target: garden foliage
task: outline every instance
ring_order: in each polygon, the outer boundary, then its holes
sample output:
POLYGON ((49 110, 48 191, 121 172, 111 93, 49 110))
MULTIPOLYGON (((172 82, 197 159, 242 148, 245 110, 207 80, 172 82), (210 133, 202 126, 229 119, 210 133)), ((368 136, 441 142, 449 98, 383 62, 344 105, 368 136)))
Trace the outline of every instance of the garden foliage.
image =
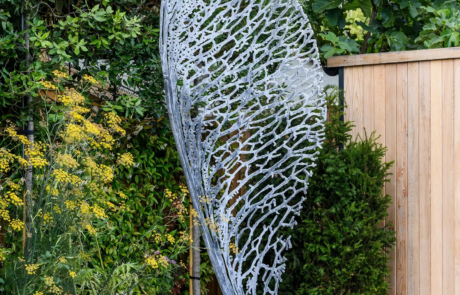
POLYGON ((316 34, 324 64, 326 58, 330 56, 351 54, 438 48, 459 46, 460 41, 459 24, 460 5, 458 1, 430 0, 392 0, 388 1, 376 0, 312 0, 302 2, 305 12, 309 15, 312 26, 316 34))
POLYGON ((386 277, 389 273, 388 253, 395 243, 395 234, 389 222, 384 226, 382 221, 387 215, 387 209, 392 197, 383 194, 383 189, 391 163, 383 162, 386 148, 379 144, 374 134, 369 137, 352 139, 350 133, 352 122, 343 122, 339 119, 343 114, 338 99, 337 91, 326 87, 329 115, 325 127, 325 141, 316 161, 316 167, 312 168, 313 174, 309 179, 309 186, 301 214, 297 219, 298 225, 284 234, 292 236, 292 249, 286 253, 286 267, 284 279, 281 285, 279 294, 387 294, 388 285, 386 277))
MULTIPOLYGON (((120 291, 129 284, 137 292, 177 294, 188 289, 187 253, 188 243, 182 243, 187 239, 189 224, 189 202, 174 142, 165 113, 161 68, 158 57, 159 3, 139 3, 135 1, 72 1, 69 8, 66 1, 14 1, 0 0, 0 65, 2 73, 0 80, 0 128, 9 127, 19 129, 32 117, 35 122, 35 142, 48 142, 50 138, 59 142, 56 126, 68 118, 69 113, 63 110, 64 101, 58 98, 51 103, 45 95, 61 95, 72 88, 84 97, 84 106, 87 110, 85 119, 99 127, 108 116, 114 116, 125 134, 91 155, 102 161, 97 165, 104 165, 111 169, 113 177, 101 177, 96 183, 101 188, 87 191, 80 189, 85 197, 89 197, 104 211, 104 218, 90 223, 98 235, 91 234, 84 226, 79 228, 84 238, 81 244, 88 256, 82 265, 71 261, 76 278, 48 269, 45 276, 52 276, 60 291, 79 289, 78 293, 96 294, 111 293, 117 285, 120 291), (161 264, 165 257, 174 262, 163 268, 161 264), (91 87, 83 89, 77 86, 92 80, 91 87), (32 103, 23 105, 23 98, 30 95, 32 103), (30 38, 30 46, 26 48, 27 32, 30 38), (26 31, 22 29, 21 16, 24 21, 26 31), (61 78, 52 73, 58 69, 61 78), (28 51, 30 59, 26 62, 28 51)), ((3 218, 6 239, 2 240, 1 247, 5 261, 16 261, 15 268, 3 264, 1 284, 6 284, 13 294, 19 290, 11 276, 23 271, 22 281, 30 285, 27 290, 30 294, 48 287, 44 279, 46 267, 41 265, 43 258, 49 263, 56 263, 57 252, 50 248, 61 236, 48 236, 50 243, 42 245, 38 253, 46 253, 31 257, 21 249, 22 232, 17 232, 13 226, 20 225, 24 206, 11 208, 11 220, 20 220, 13 224, 3 218), (28 275, 25 265, 40 264, 35 273, 28 275)), ((38 184, 47 179, 45 171, 52 171, 54 160, 48 157, 48 164, 41 168, 34 167, 34 190, 30 198, 35 198, 42 193, 38 184)), ((1 175, 20 185, 16 194, 22 199, 23 188, 21 180, 25 171, 12 169, 1 175)), ((209 263, 203 262, 203 281, 209 280, 212 273, 209 263)), ((20 161, 21 146, 7 147, 16 161, 20 161)), ((75 239, 69 232, 63 233, 66 226, 62 224, 61 231, 69 241, 75 239)), ((48 223, 45 231, 55 229, 56 223, 48 223)), ((83 169, 79 161, 79 169, 64 171, 71 174, 83 169)), ((66 191, 59 191, 59 198, 63 200, 66 191)), ((5 184, 5 190, 0 192, 2 199, 8 190, 5 184)), ((54 155, 49 149, 44 158, 54 155)), ((61 213, 71 218, 66 210, 61 213)))

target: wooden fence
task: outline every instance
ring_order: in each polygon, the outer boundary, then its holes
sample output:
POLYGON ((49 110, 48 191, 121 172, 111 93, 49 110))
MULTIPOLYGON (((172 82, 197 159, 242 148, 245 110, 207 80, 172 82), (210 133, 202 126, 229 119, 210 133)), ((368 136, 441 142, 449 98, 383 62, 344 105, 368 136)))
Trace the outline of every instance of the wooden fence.
POLYGON ((449 295, 460 294, 460 49, 440 49, 329 58, 328 67, 343 67, 343 82, 347 106, 345 119, 354 121, 356 126, 353 130, 353 135, 363 135, 365 129, 369 135, 374 129, 380 136, 380 142, 388 147, 385 161, 395 161, 391 171, 390 183, 385 185, 385 192, 393 197, 393 203, 389 209, 387 222, 391 222, 397 232, 397 249, 391 253, 392 260, 390 264, 392 273, 389 279, 392 289, 389 294, 416 294, 449 295))

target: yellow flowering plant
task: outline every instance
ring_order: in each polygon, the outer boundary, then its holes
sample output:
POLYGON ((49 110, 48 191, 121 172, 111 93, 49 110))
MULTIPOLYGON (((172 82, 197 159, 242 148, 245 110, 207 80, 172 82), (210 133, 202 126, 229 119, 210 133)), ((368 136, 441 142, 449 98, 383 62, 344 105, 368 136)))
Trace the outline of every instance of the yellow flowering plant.
MULTIPOLYGON (((52 81, 42 81, 39 86, 45 91, 39 92, 39 133, 33 142, 18 132, 18 127, 10 122, 1 122, 4 126, 0 148, 0 217, 6 232, 6 241, 0 247, 1 258, 4 263, 2 274, 8 278, 7 287, 11 294, 63 294, 67 292, 74 294, 106 294, 123 293, 134 285, 143 290, 150 290, 148 285, 164 274, 184 267, 172 258, 187 250, 190 244, 188 238, 178 239, 174 230, 167 226, 172 220, 187 214, 185 207, 173 202, 165 202, 160 211, 167 212, 156 218, 136 241, 131 240, 131 249, 144 251, 144 259, 133 262, 113 259, 107 239, 114 230, 113 221, 129 217, 134 212, 126 205, 127 195, 121 189, 114 199, 112 184, 118 173, 125 169, 135 169, 134 156, 129 150, 115 156, 116 143, 124 139, 126 132, 122 127, 123 121, 116 113, 95 113, 90 110, 89 89, 98 81, 87 75, 77 82, 64 72, 56 70, 52 81), (24 169, 33 169, 33 188, 27 192, 23 175, 24 169), (157 237, 155 248, 141 246, 149 241, 152 236, 157 237), (25 151, 21 155, 22 145, 25 151)), ((183 200, 186 193, 181 192, 183 200)))

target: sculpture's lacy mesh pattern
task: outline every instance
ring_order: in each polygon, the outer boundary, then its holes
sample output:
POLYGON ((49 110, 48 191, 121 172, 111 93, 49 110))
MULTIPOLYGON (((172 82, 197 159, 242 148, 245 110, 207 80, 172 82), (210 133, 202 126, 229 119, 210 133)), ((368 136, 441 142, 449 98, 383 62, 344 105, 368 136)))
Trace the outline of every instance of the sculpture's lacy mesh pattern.
POLYGON ((325 109, 320 91, 321 76, 316 44, 307 18, 296 0, 235 0, 231 1, 217 0, 165 0, 162 5, 161 52, 167 101, 173 131, 193 202, 204 228, 204 238, 215 270, 224 294, 256 294, 256 288, 266 294, 277 294, 278 283, 284 270, 283 250, 290 246, 290 240, 277 235, 278 228, 295 225, 294 216, 301 208, 301 200, 307 189, 309 172, 317 149, 321 145, 325 109))

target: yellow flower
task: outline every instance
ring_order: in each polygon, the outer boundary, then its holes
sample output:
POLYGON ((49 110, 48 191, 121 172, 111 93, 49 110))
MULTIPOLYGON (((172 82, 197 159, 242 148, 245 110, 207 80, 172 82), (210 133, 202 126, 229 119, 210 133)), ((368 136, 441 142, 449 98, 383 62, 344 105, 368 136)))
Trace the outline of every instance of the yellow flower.
POLYGON ((166 236, 166 237, 168 241, 172 244, 176 243, 175 242, 175 240, 173 236, 169 234, 166 236))
POLYGON ((158 258, 157 262, 161 267, 166 268, 169 264, 167 258, 164 256, 162 256, 158 258))
POLYGON ((172 192, 168 189, 166 187, 165 192, 165 197, 170 200, 173 201, 174 201, 175 197, 172 192))
POLYGON ((39 267, 39 265, 37 264, 26 264, 25 267, 28 274, 31 275, 36 274, 36 272, 39 267))
POLYGON ((109 217, 105 214, 105 213, 103 208, 99 207, 97 204, 93 206, 92 210, 96 217, 100 219, 107 218, 109 217))
POLYGON ((21 143, 25 145, 29 145, 31 144, 29 140, 28 140, 26 136, 22 135, 18 135, 14 128, 14 126, 10 126, 5 129, 5 131, 12 139, 16 141, 20 141, 21 143))
POLYGON ((158 268, 158 264, 156 260, 155 261, 155 257, 151 256, 146 259, 146 264, 153 269, 154 269, 158 268))
POLYGON ((114 132, 118 133, 123 136, 126 134, 126 131, 118 125, 122 122, 121 116, 120 118, 117 114, 110 112, 111 113, 106 113, 105 116, 106 122, 109 128, 114 132))
POLYGON ((64 203, 67 209, 73 210, 74 209, 77 207, 77 203, 74 201, 69 200, 65 200, 64 203))
POLYGON ((73 103, 75 105, 83 104, 85 101, 86 100, 85 97, 74 89, 70 89, 70 91, 65 92, 70 96, 73 103))
POLYGON ((53 219, 53 217, 50 212, 45 213, 44 217, 43 214, 41 211, 36 215, 40 218, 43 216, 43 223, 45 224, 50 223, 53 219))
POLYGON ((45 144, 41 142, 34 142, 33 147, 31 148, 26 148, 25 151, 26 156, 28 156, 29 160, 29 164, 33 166, 35 168, 42 168, 49 163, 47 161, 45 158, 46 144, 45 144))
POLYGON ((74 185, 78 185, 80 182, 81 184, 81 179, 77 176, 76 175, 72 175, 61 169, 57 169, 52 172, 52 176, 54 176, 57 182, 67 183, 71 183, 74 185))
POLYGON ((230 253, 239 254, 240 252, 238 248, 235 243, 230 243, 229 245, 230 253))
POLYGON ((152 235, 156 243, 160 243, 162 240, 162 238, 160 234, 159 233, 155 233, 152 235))
POLYGON ((65 73, 61 71, 56 70, 54 71, 53 72, 53 73, 56 77, 60 79, 61 78, 68 78, 68 75, 65 73))
POLYGON ((127 196, 123 193, 125 192, 118 192, 118 193, 121 198, 126 200, 127 198, 127 196))
POLYGON ((180 185, 180 188, 181 190, 184 195, 188 195, 189 193, 189 191, 186 185, 180 185))
POLYGON ((52 276, 44 276, 45 283, 47 286, 51 286, 54 285, 54 280, 52 276))
POLYGON ((54 89, 58 88, 50 82, 48 81, 41 81, 40 84, 41 82, 42 86, 48 89, 56 90, 54 89))
POLYGON ((132 154, 128 152, 121 155, 121 156, 118 160, 118 164, 123 166, 128 167, 132 166, 134 164, 133 159, 134 161, 133 156, 132 154))
POLYGON ((73 111, 70 113, 83 114, 90 112, 90 109, 76 105, 74 106, 72 106, 71 110, 73 111))
POLYGON ((64 141, 68 143, 76 143, 86 139, 86 137, 84 129, 80 125, 72 124, 68 124, 64 133, 63 136, 64 141))
POLYGON ((61 263, 65 263, 68 261, 64 258, 66 257, 60 257, 59 260, 61 263))
POLYGON ((74 278, 78 275, 73 271, 69 270, 69 275, 73 278, 74 278))
POLYGON ((88 225, 85 226, 85 227, 91 235, 97 235, 97 233, 96 229, 92 227, 92 226, 88 224, 88 225))
POLYGON ((211 204, 212 200, 213 199, 207 196, 199 196, 200 202, 206 204, 211 204))
POLYGON ((23 204, 23 200, 19 198, 16 194, 16 193, 10 191, 5 194, 6 200, 10 203, 16 206, 22 206, 23 204))
POLYGON ((217 231, 218 233, 218 225, 209 217, 205 218, 206 224, 211 231, 216 233, 217 231))
POLYGON ((8 172, 10 169, 10 165, 14 162, 15 156, 7 151, 6 149, 2 148, 0 150, 0 173, 8 172))
POLYGON ((83 80, 87 81, 93 84, 97 84, 98 82, 97 80, 92 77, 93 76, 87 75, 86 74, 82 76, 83 80))
POLYGON ((11 219, 9 215, 9 211, 4 209, 0 209, 0 215, 4 220, 8 221, 12 220, 11 219))
POLYGON ((106 203, 109 208, 113 211, 116 211, 116 206, 112 203, 108 201, 106 203))
POLYGON ((16 156, 17 161, 18 159, 19 166, 23 169, 27 168, 30 165, 28 161, 22 157, 20 156, 16 156))
POLYGON ((22 230, 23 226, 24 228, 24 224, 21 220, 17 219, 15 219, 11 221, 10 225, 13 229, 14 230, 18 231, 22 230))
POLYGON ((78 162, 70 155, 68 154, 58 154, 56 158, 56 163, 62 167, 70 168, 74 168, 73 169, 80 167, 79 166, 78 162))
POLYGON ((53 211, 59 214, 62 213, 61 209, 56 203, 53 208, 53 211))
POLYGON ((43 295, 43 292, 36 291, 33 295, 43 295))
POLYGON ((84 215, 85 214, 89 214, 91 209, 91 207, 88 203, 84 202, 83 202, 80 207, 80 213, 84 215))

